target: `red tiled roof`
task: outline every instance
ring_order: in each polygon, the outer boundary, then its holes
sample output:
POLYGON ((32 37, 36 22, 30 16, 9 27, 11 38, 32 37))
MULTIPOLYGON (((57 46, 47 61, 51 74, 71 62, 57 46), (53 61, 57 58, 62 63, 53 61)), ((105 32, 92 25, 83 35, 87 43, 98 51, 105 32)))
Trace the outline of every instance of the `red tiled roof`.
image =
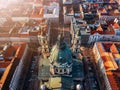
POLYGON ((0 68, 6 68, 10 63, 10 61, 4 62, 5 61, 2 62, 1 60, 0 64, 0 68))
MULTIPOLYGON (((18 51, 16 52, 15 53, 15 54, 11 61, 0 61, 0 68, 6 68, 0 80, 0 86, 1 88, 4 84, 4 83, 6 80, 11 68, 15 59, 14 57, 18 58, 17 61, 19 59, 20 60, 23 55, 25 48, 26 44, 24 43, 19 44, 21 45, 16 45, 9 47, 6 51, 6 56, 10 57, 8 56, 10 55, 11 57, 11 52, 14 50, 18 51)), ((16 67, 15 66, 15 68, 16 68, 16 67)))
POLYGON ((96 30, 96 31, 100 32, 98 31, 103 31, 102 27, 100 26, 98 26, 96 30))
POLYGON ((115 45, 113 43, 110 48, 110 51, 115 54, 116 52, 116 54, 119 53, 115 45))
POLYGON ((115 31, 113 27, 111 26, 113 25, 109 25, 108 28, 109 30, 106 31, 106 34, 113 34, 111 35, 115 34, 115 31))
POLYGON ((115 33, 115 31, 112 24, 110 24, 107 29, 108 30, 102 30, 104 29, 100 26, 98 26, 96 30, 92 30, 91 28, 91 35, 96 34, 94 33, 98 33, 102 35, 114 35, 115 33))
POLYGON ((110 59, 113 59, 111 58, 110 57, 108 53, 104 53, 103 57, 102 55, 102 60, 103 60, 106 71, 111 70, 116 70, 118 67, 115 65, 114 64, 115 61, 110 59))
POLYGON ((119 77, 120 77, 120 72, 115 71, 111 71, 111 70, 115 70, 120 69, 120 67, 118 67, 116 61, 115 63, 115 58, 120 58, 120 55, 118 51, 117 52, 117 48, 115 44, 117 43, 110 43, 104 42, 106 43, 102 42, 104 43, 98 42, 96 44, 98 48, 102 59, 104 64, 105 70, 106 68, 106 73, 111 86, 112 90, 120 90, 120 83, 119 85, 120 81, 117 80, 119 79, 115 79, 119 77), (110 48, 110 52, 104 51, 106 50, 103 50, 107 48, 110 48))
POLYGON ((119 24, 115 23, 113 23, 114 28, 120 28, 119 24))
POLYGON ((115 78, 115 76, 113 74, 113 72, 109 71, 107 72, 106 72, 110 83, 112 88, 112 90, 119 90, 119 86, 118 88, 115 78))
POLYGON ((22 56, 24 52, 26 45, 24 42, 23 44, 20 44, 22 45, 18 48, 16 53, 15 56, 20 59, 22 56))
POLYGON ((97 44, 100 54, 102 55, 104 51, 103 50, 102 44, 99 42, 97 44))
POLYGON ((100 13, 106 13, 106 9, 104 8, 99 8, 98 10, 102 12, 100 13))
POLYGON ((13 56, 16 51, 18 47, 16 46, 11 46, 6 50, 5 57, 13 57, 13 56))
POLYGON ((120 58, 120 54, 113 54, 113 57, 116 58, 120 58))
POLYGON ((35 7, 34 10, 33 10, 31 15, 29 16, 32 18, 39 18, 43 17, 44 12, 44 8, 42 7, 35 7))

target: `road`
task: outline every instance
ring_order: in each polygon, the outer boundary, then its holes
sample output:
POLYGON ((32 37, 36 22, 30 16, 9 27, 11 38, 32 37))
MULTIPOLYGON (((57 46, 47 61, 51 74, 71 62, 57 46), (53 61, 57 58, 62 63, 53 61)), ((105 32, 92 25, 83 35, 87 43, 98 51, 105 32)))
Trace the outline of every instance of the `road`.
POLYGON ((55 23, 51 24, 51 28, 50 37, 51 35, 50 42, 51 42, 50 45, 52 46, 56 43, 58 35, 62 33, 64 36, 64 38, 68 46, 70 46, 70 25, 65 25, 64 22, 63 7, 62 0, 59 0, 60 7, 59 18, 59 23, 55 23))
POLYGON ((93 89, 98 90, 100 90, 100 83, 98 78, 98 74, 95 67, 95 60, 92 50, 92 48, 84 47, 83 46, 79 49, 81 49, 81 52, 84 58, 84 62, 85 74, 86 78, 85 83, 87 87, 90 87, 85 89, 86 90, 95 90, 93 89), (91 84, 86 84, 89 83, 91 84))
POLYGON ((23 90, 39 90, 39 81, 37 77, 38 73, 37 69, 38 71, 38 56, 35 55, 32 59, 29 69, 27 75, 27 77, 26 77, 24 85, 23 90))

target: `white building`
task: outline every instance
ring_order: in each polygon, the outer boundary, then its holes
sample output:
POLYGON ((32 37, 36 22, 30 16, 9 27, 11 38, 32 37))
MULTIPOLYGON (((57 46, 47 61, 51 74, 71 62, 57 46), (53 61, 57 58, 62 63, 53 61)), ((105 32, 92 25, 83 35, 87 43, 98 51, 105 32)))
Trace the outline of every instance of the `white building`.
POLYGON ((51 3, 50 6, 44 6, 44 16, 43 17, 51 21, 51 22, 55 22, 55 23, 59 21, 59 4, 55 2, 53 3, 51 3))
POLYGON ((119 42, 120 40, 120 36, 116 35, 108 35, 110 34, 106 35, 103 35, 96 33, 92 35, 90 35, 88 43, 91 44, 92 44, 99 41, 114 41, 119 42))
POLYGON ((74 15, 74 12, 72 6, 71 7, 69 6, 66 6, 64 7, 63 8, 64 21, 64 24, 70 24, 71 21, 74 15))
POLYGON ((84 20, 76 18, 73 18, 71 22, 71 32, 70 32, 72 35, 72 43, 76 43, 80 45, 81 44, 87 44, 87 43, 89 39, 90 34, 90 30, 88 26, 87 25, 87 24, 84 20))

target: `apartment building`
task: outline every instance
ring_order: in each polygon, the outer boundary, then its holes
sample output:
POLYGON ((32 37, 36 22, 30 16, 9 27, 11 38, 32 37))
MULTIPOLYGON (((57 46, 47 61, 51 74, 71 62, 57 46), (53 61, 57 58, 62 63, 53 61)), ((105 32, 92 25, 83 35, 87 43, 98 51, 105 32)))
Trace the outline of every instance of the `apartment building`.
MULTIPOLYGON (((9 44, 11 43, 5 45, 1 45, 0 48, 1 46, 0 55, 0 89, 5 90, 13 90, 17 89, 18 86, 20 82, 19 80, 20 80, 22 73, 25 70, 29 68, 25 68, 25 65, 24 67, 26 60, 28 60, 27 63, 31 62, 30 61, 30 58, 28 58, 32 56, 28 56, 32 54, 26 43, 15 43, 9 44)), ((25 75, 25 73, 23 76, 24 79, 25 75)))
POLYGON ((44 6, 44 17, 43 15, 44 18, 49 20, 53 23, 58 23, 59 21, 59 4, 56 2, 51 3, 50 5, 44 6))
POLYGON ((97 42, 94 44, 93 51, 95 58, 95 63, 97 67, 97 69, 96 69, 99 75, 101 83, 101 87, 105 90, 119 90, 120 88, 119 84, 120 82, 120 43, 118 42, 97 42))
POLYGON ((87 22, 79 18, 72 18, 71 25, 71 31, 72 39, 72 43, 75 43, 73 44, 77 43, 81 45, 82 44, 87 44, 88 41, 90 36, 90 30, 88 25, 87 22))
POLYGON ((120 27, 118 23, 117 21, 116 23, 116 19, 109 21, 107 21, 103 20, 105 21, 96 22, 93 24, 89 24, 91 36, 90 35, 88 43, 91 44, 98 41, 116 41, 116 42, 120 41, 120 37, 119 36, 120 32, 119 31, 120 27))

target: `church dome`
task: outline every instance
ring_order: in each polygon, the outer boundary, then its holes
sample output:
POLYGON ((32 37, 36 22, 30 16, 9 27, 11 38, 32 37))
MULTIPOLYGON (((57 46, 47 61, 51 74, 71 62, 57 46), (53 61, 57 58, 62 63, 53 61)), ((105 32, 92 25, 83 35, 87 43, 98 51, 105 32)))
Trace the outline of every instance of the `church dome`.
POLYGON ((70 65, 72 62, 72 53, 68 46, 66 44, 64 40, 64 37, 61 35, 59 35, 58 40, 56 44, 56 45, 53 46, 50 57, 49 60, 50 58, 50 63, 54 65, 61 65, 66 64, 70 65))

